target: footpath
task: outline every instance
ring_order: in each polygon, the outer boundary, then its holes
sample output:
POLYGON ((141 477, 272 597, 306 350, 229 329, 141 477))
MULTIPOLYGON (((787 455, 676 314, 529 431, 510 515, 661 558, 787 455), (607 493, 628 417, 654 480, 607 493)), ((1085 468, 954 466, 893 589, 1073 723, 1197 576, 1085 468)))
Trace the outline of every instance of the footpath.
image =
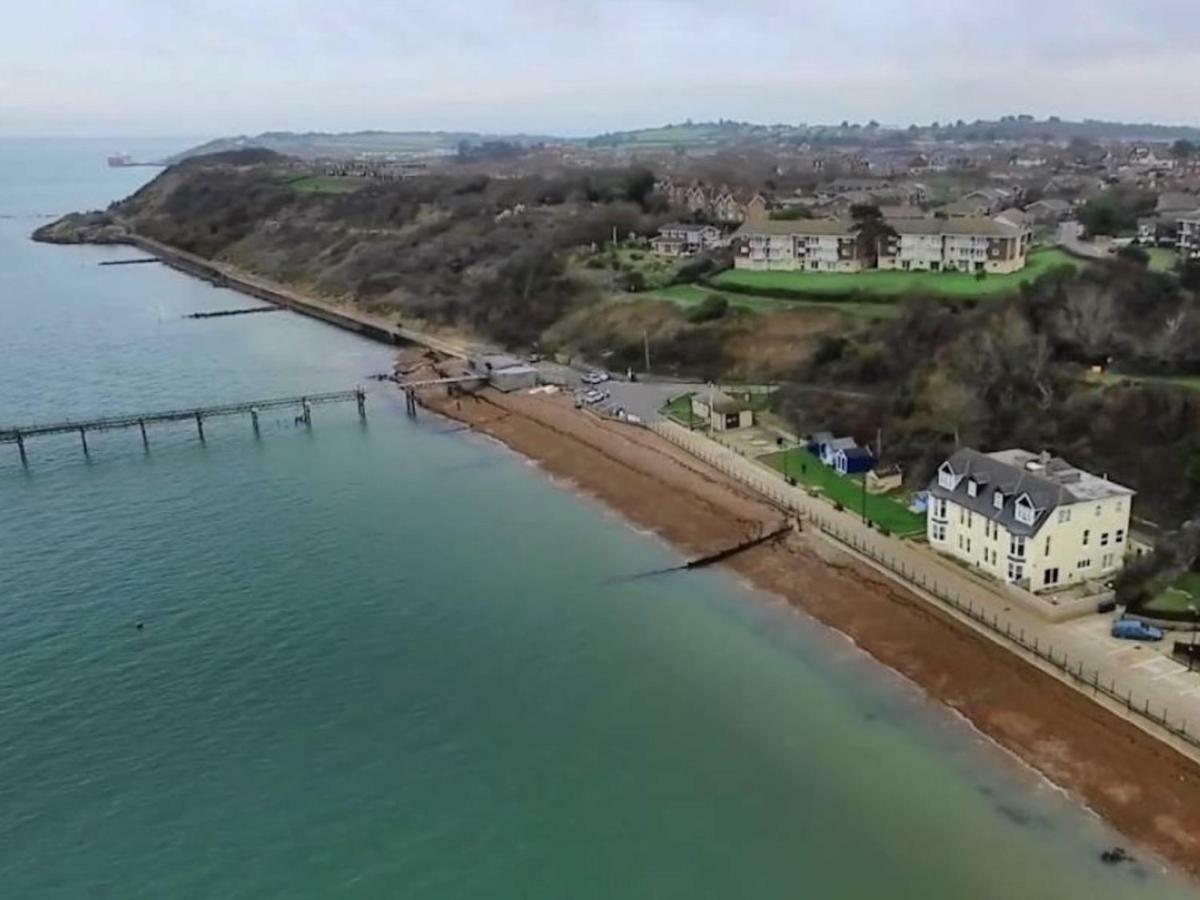
POLYGON ((271 303, 383 342, 398 345, 408 343, 423 346, 442 354, 464 360, 470 355, 488 349, 456 342, 398 325, 387 319, 356 308, 305 295, 272 281, 252 275, 230 265, 210 260, 140 235, 130 234, 128 243, 154 256, 166 265, 219 286, 227 287, 271 303))
POLYGON ((966 570, 909 541, 882 535, 849 512, 837 510, 827 502, 787 483, 778 474, 705 437, 666 420, 648 424, 655 433, 754 490, 780 508, 810 523, 825 537, 931 603, 1050 674, 1200 763, 1200 673, 1193 673, 1159 653, 1137 644, 1116 645, 1090 623, 1053 623, 1037 617, 966 570))

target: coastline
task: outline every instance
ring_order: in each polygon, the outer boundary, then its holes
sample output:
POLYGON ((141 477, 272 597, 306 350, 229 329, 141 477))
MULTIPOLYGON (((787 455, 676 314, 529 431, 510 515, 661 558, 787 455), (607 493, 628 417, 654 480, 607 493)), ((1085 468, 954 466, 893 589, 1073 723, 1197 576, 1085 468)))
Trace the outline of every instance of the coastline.
MULTIPOLYGON (((1200 766, 945 613, 813 531, 747 551, 723 563, 755 589, 769 593, 842 634, 862 650, 959 715, 985 737, 1033 769, 1131 839, 1200 882, 1200 766)), ((545 473, 593 497, 637 527, 651 532, 691 555, 710 554, 780 525, 783 515, 745 487, 647 430, 602 421, 573 409, 568 401, 486 391, 482 396, 422 398, 432 410, 499 441, 540 466, 545 473)), ((153 254, 180 271, 295 310, 391 345, 409 340, 402 329, 373 328, 346 321, 340 305, 314 300, 231 268, 140 238, 109 242, 131 244, 153 254)), ((445 350, 418 340, 436 353, 445 350)))
MULTIPOLYGON (((745 552, 723 563, 753 588, 775 596, 840 633, 866 653, 966 720, 973 728, 1140 845, 1200 881, 1200 768, 1181 754, 923 600, 818 534, 808 531, 745 552)), ((423 402, 430 410, 467 425, 535 461, 549 475, 596 499, 639 528, 649 530, 690 555, 711 553, 779 523, 782 514, 737 483, 646 430, 600 420, 559 399, 489 392, 460 398, 426 397, 423 402)))

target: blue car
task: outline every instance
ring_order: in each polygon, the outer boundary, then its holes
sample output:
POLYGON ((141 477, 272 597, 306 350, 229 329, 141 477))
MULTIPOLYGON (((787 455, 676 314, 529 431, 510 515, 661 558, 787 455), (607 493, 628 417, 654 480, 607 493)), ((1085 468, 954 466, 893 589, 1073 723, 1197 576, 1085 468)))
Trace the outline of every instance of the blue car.
POLYGON ((1163 639, 1164 635, 1163 631, 1135 619, 1118 619, 1112 623, 1111 633, 1112 637, 1121 639, 1141 641, 1159 641, 1163 639))

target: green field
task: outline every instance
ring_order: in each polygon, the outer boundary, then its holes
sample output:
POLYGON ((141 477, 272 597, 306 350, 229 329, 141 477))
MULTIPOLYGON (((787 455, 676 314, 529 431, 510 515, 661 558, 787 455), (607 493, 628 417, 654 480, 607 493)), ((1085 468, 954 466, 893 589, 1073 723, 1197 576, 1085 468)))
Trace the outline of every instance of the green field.
POLYGON ((707 427, 704 419, 693 414, 691 408, 691 400, 692 394, 688 393, 674 399, 663 408, 664 413, 679 424, 690 429, 707 427))
MULTIPOLYGON (((761 461, 793 478, 799 483, 818 489, 823 495, 842 504, 847 510, 861 514, 864 504, 864 495, 861 476, 841 477, 804 448, 794 448, 787 451, 761 456, 761 461)), ((919 534, 925 532, 925 516, 909 511, 902 501, 892 496, 865 494, 865 514, 870 521, 899 535, 919 534)))
POLYGON ((1142 375, 1108 372, 1097 374, 1088 374, 1087 380, 1104 384, 1119 384, 1127 382, 1136 383, 1157 383, 1181 387, 1200 392, 1200 376, 1192 375, 1142 375))
POLYGON ((288 182, 289 186, 298 191, 314 193, 330 193, 335 194, 353 192, 371 183, 370 179, 342 176, 314 176, 302 177, 288 182))
POLYGON ((1149 254, 1149 269, 1154 272, 1165 273, 1173 271, 1179 260, 1179 256, 1175 251, 1164 248, 1147 248, 1146 252, 1149 254))
POLYGON ((1184 573, 1174 583, 1145 604, 1142 608, 1145 613, 1190 614, 1189 606, 1193 606, 1200 610, 1200 573, 1184 573))
POLYGON ((735 293, 724 294, 711 288, 693 284, 679 284, 659 289, 637 296, 670 301, 684 307, 696 306, 711 295, 719 294, 727 299, 732 308, 763 312, 805 308, 830 310, 857 317, 869 319, 891 318, 898 314, 899 308, 890 302, 791 300, 735 293))
POLYGON ((870 271, 850 274, 771 271, 728 270, 713 277, 710 283, 716 287, 733 287, 750 290, 760 289, 793 292, 798 295, 840 296, 861 293, 892 297, 913 291, 926 292, 951 297, 979 297, 1015 291, 1023 281, 1033 280, 1055 266, 1079 264, 1061 250, 1046 249, 1031 253, 1024 269, 1019 272, 1006 275, 988 275, 982 280, 969 273, 944 273, 888 271, 870 271))

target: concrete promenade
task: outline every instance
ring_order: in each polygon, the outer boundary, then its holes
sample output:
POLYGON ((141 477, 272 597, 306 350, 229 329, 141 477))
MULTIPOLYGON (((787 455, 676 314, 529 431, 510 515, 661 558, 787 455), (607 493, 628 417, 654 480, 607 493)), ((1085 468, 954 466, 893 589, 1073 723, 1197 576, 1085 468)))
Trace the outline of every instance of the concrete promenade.
POLYGON ((797 514, 816 527, 828 539, 959 620, 1195 760, 1200 762, 1200 671, 1191 672, 1165 655, 1166 647, 1114 640, 1107 634, 1110 617, 1097 615, 1064 623, 1052 623, 1025 610, 1000 589, 917 543, 883 535, 866 525, 852 512, 838 511, 827 501, 787 484, 779 474, 707 438, 666 420, 652 423, 650 429, 705 462, 734 477, 781 508, 797 514))
POLYGON ((129 234, 128 243, 154 256, 173 268, 221 286, 225 286, 265 301, 386 343, 397 344, 417 344, 451 357, 465 359, 472 354, 489 351, 486 347, 467 345, 403 327, 386 319, 347 305, 339 304, 304 295, 272 281, 252 275, 230 265, 210 260, 140 235, 129 234))

